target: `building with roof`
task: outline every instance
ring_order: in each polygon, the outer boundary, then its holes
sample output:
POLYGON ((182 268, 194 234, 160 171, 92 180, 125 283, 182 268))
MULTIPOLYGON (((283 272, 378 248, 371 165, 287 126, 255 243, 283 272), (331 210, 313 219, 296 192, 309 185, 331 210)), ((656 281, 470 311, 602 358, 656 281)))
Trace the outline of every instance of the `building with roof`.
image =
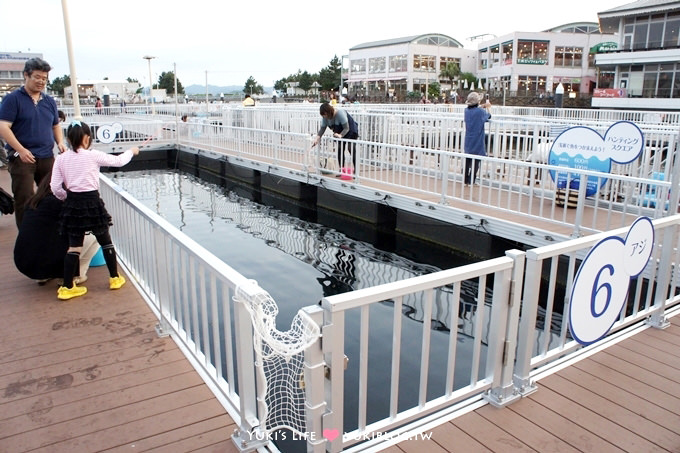
MULTIPOLYGON (((127 102, 131 101, 141 86, 139 82, 130 82, 123 80, 79 80, 77 81, 78 91, 78 95, 82 102, 89 103, 93 103, 97 97, 102 98, 107 91, 112 101, 122 99, 127 102)), ((64 98, 67 103, 73 101, 73 93, 71 85, 64 87, 64 98)), ((154 96, 159 100, 165 99, 165 89, 161 93, 157 93, 158 90, 154 89, 154 96)))
POLYGON ((601 31, 618 34, 617 47, 596 55, 596 64, 600 74, 598 87, 592 100, 592 107, 627 109, 645 109, 676 110, 680 109, 680 1, 664 0, 641 0, 598 13, 601 31))
POLYGON ((515 32, 480 43, 478 50, 476 74, 486 89, 494 93, 505 91, 515 96, 551 96, 559 84, 563 84, 565 96, 575 97, 593 94, 597 84, 597 70, 595 66, 595 55, 600 49, 616 46, 614 34, 602 34, 597 22, 582 22, 567 24, 540 32, 515 32))
POLYGON ((435 82, 441 83, 443 89, 451 89, 450 81, 441 81, 439 75, 449 62, 457 63, 462 72, 474 72, 476 67, 476 52, 464 48, 460 42, 448 36, 440 34, 425 34, 365 43, 350 48, 348 58, 349 66, 343 74, 349 97, 385 101, 404 101, 408 92, 426 93, 428 84, 435 82))
POLYGON ((43 53, 8 52, 0 52, 0 97, 8 93, 13 91, 23 85, 24 81, 23 72, 26 61, 32 58, 43 58, 43 53))

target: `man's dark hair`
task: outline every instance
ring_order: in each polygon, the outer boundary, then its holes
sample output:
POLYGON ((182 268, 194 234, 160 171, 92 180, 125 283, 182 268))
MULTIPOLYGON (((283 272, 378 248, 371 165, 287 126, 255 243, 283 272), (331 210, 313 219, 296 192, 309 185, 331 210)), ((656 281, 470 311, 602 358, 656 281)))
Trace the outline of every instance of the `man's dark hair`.
POLYGON ((44 60, 40 58, 32 58, 27 60, 24 67, 24 73, 30 76, 35 71, 41 71, 48 72, 52 69, 50 65, 44 60))
POLYGON ((327 102, 325 102, 320 105, 320 114, 322 115, 326 114, 329 118, 333 116, 334 112, 334 108, 327 102))

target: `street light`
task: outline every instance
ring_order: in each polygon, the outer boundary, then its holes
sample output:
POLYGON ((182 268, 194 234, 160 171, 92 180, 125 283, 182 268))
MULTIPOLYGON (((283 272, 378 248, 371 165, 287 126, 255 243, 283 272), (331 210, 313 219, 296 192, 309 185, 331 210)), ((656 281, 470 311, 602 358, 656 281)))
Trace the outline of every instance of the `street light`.
POLYGON ((149 80, 150 85, 149 92, 152 111, 152 115, 155 115, 155 107, 153 99, 153 95, 152 91, 153 87, 152 77, 151 66, 151 60, 155 58, 156 57, 152 56, 147 55, 142 58, 147 60, 148 62, 149 80))

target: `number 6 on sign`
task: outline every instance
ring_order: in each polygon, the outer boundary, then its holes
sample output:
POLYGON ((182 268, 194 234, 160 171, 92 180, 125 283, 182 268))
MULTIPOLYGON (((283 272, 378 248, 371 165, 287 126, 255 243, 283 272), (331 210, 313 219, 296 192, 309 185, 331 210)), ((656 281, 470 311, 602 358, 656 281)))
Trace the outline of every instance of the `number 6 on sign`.
POLYGON ((651 256, 654 242, 654 229, 651 220, 646 217, 641 217, 634 222, 624 240, 615 236, 604 239, 593 247, 581 265, 575 278, 570 299, 569 312, 569 326, 574 339, 584 345, 590 344, 605 336, 620 314, 627 298, 630 279, 638 276, 643 271, 651 256))

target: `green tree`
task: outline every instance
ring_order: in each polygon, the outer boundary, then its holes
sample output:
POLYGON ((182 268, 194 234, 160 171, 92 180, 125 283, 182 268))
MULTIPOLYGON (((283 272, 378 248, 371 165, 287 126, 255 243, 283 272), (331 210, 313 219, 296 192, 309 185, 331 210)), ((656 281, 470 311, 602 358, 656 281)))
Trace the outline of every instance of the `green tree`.
POLYGON ((299 81, 298 79, 299 84, 299 88, 303 90, 306 94, 312 86, 314 82, 314 81, 311 75, 306 71, 304 71, 300 76, 299 81))
POLYGON ((428 99, 434 99, 440 97, 441 93, 441 85, 437 82, 433 82, 428 85, 428 99))
POLYGON ((49 83, 48 88, 49 90, 62 96, 64 95, 64 87, 71 85, 70 75, 65 75, 60 77, 57 77, 49 83))
POLYGON ((256 80, 251 75, 247 80, 244 87, 243 92, 246 94, 264 94, 264 90, 263 86, 258 84, 256 80))
MULTIPOLYGON (((165 89, 168 95, 175 95, 175 87, 174 72, 162 72, 159 78, 157 83, 159 89, 165 89)), ((178 78, 177 83, 177 94, 184 94, 184 89, 181 83, 178 78)))
POLYGON ((322 90, 327 91, 334 91, 339 88, 341 81, 341 71, 342 67, 341 60, 335 55, 330 61, 328 66, 320 70, 318 80, 322 90))
POLYGON ((274 83, 274 89, 278 91, 286 92, 287 88, 287 82, 289 81, 284 78, 279 80, 274 83))
POLYGON ((443 79, 449 81, 450 86, 453 86, 453 82, 460 76, 461 72, 458 64, 454 62, 448 62, 445 67, 441 71, 439 76, 443 79))
POLYGON ((130 77, 126 77, 128 78, 126 79, 128 83, 138 83, 138 80, 130 77))
POLYGON ((476 84, 477 80, 477 79, 474 74, 473 74, 469 72, 465 72, 460 74, 460 78, 461 82, 467 81, 468 82, 468 86, 471 86, 472 82, 476 84))

